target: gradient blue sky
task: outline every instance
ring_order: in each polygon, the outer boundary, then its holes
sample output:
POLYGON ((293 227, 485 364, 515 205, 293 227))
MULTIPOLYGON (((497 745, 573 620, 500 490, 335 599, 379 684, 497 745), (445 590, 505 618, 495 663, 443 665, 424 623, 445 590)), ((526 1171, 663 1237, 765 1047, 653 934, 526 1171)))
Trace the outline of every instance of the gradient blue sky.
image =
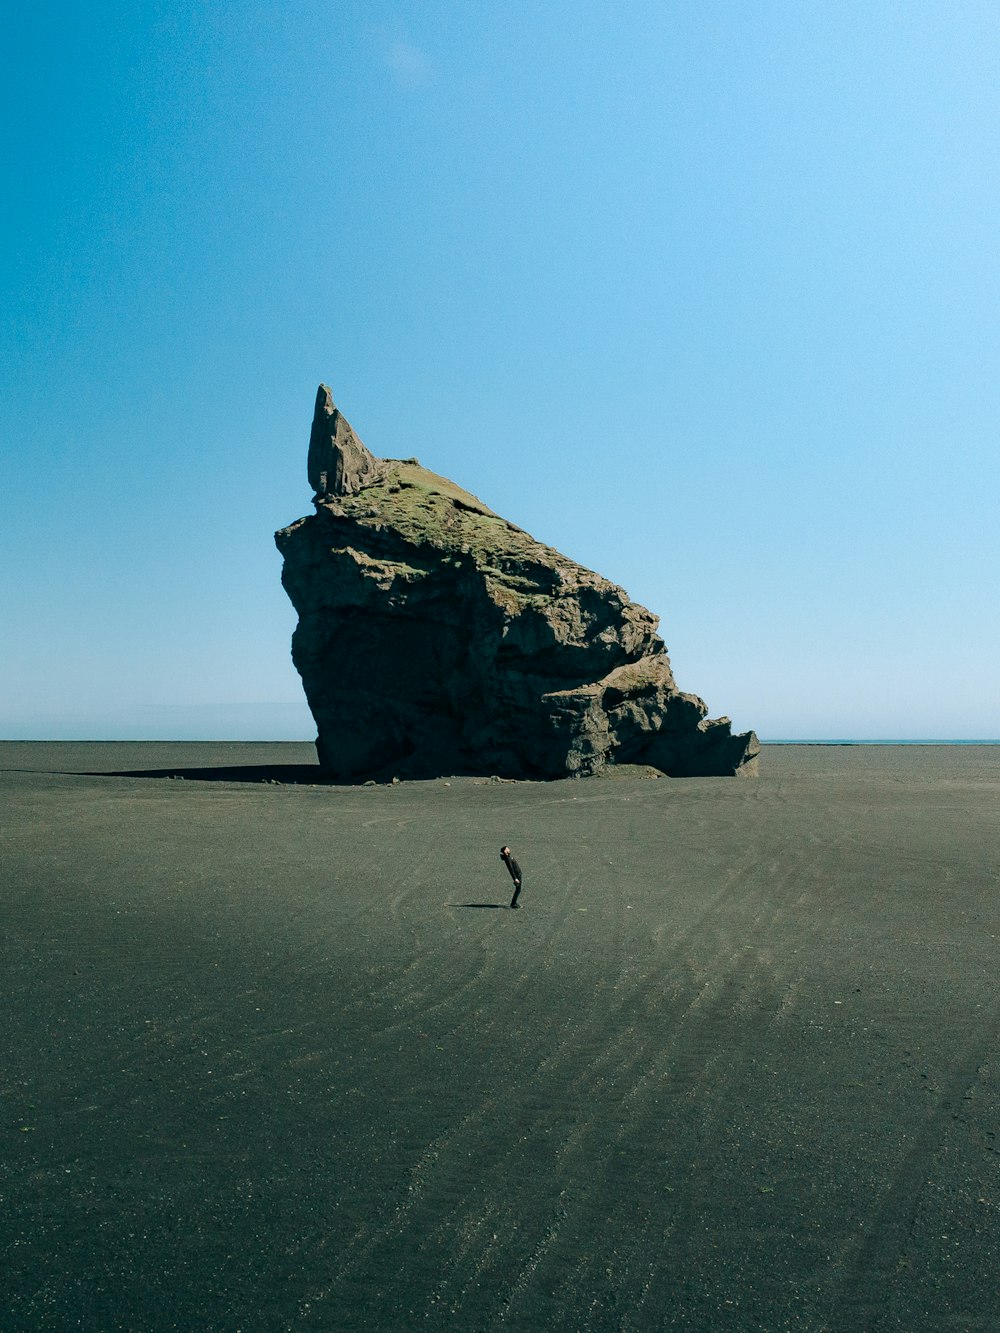
POLYGON ((998 530, 1000 387, 1000 13, 994 3, 550 0, 484 4, 473 0, 38 4, 5 15, 0 370, 3 586, 0 736, 35 738, 311 738, 314 732, 288 652, 295 617, 282 591, 272 532, 310 510, 305 460, 313 396, 321 379, 376 454, 418 456, 548 543, 612 578, 659 615, 679 684, 764 737, 1000 737, 1000 536, 998 530))

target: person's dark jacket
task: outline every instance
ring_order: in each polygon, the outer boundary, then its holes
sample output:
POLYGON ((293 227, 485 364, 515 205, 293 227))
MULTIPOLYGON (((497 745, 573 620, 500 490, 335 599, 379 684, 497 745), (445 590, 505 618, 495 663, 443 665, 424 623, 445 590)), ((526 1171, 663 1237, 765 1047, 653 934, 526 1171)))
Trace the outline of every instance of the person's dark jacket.
POLYGON ((521 869, 518 863, 512 854, 501 856, 509 872, 512 879, 515 883, 521 883, 523 878, 521 869))

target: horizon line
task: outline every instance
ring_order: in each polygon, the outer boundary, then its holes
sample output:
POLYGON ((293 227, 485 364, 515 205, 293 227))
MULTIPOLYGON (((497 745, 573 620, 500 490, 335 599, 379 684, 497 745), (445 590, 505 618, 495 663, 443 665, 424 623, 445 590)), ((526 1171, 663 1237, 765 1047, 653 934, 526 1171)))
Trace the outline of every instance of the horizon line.
MULTIPOLYGON (((141 744, 158 745, 181 744, 210 745, 233 744, 315 744, 314 738, 300 737, 275 738, 271 737, 151 737, 9 737, 0 736, 0 744, 141 744)), ((979 737, 923 738, 831 737, 778 738, 760 737, 760 745, 860 746, 865 745, 1000 745, 1000 738, 979 737)))

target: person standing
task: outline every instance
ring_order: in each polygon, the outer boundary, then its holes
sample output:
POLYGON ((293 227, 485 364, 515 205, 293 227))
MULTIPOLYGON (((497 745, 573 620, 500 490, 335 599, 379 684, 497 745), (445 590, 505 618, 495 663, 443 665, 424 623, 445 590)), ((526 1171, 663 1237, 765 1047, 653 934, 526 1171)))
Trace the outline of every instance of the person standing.
POLYGON ((500 856, 506 867, 515 885, 513 897, 510 904, 510 909, 518 909, 518 899, 522 886, 522 871, 517 861, 513 856, 509 847, 505 845, 500 849, 500 856))

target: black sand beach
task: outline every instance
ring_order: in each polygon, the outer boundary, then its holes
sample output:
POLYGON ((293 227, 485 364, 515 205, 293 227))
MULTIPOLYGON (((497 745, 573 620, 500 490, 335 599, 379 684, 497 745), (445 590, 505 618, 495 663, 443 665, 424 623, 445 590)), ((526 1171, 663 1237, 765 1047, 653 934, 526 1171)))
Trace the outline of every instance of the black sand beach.
POLYGON ((0 1189, 0 1326, 5 1330, 557 1329, 562 1330, 995 1330, 1000 1327, 1000 1120, 997 1096, 1000 905, 1000 747, 764 747, 760 778, 502 784, 462 780, 353 788, 318 785, 311 745, 0 744, 4 1025, 0 1189), (521 912, 506 911, 511 886, 497 852, 508 841, 526 872, 521 912))

